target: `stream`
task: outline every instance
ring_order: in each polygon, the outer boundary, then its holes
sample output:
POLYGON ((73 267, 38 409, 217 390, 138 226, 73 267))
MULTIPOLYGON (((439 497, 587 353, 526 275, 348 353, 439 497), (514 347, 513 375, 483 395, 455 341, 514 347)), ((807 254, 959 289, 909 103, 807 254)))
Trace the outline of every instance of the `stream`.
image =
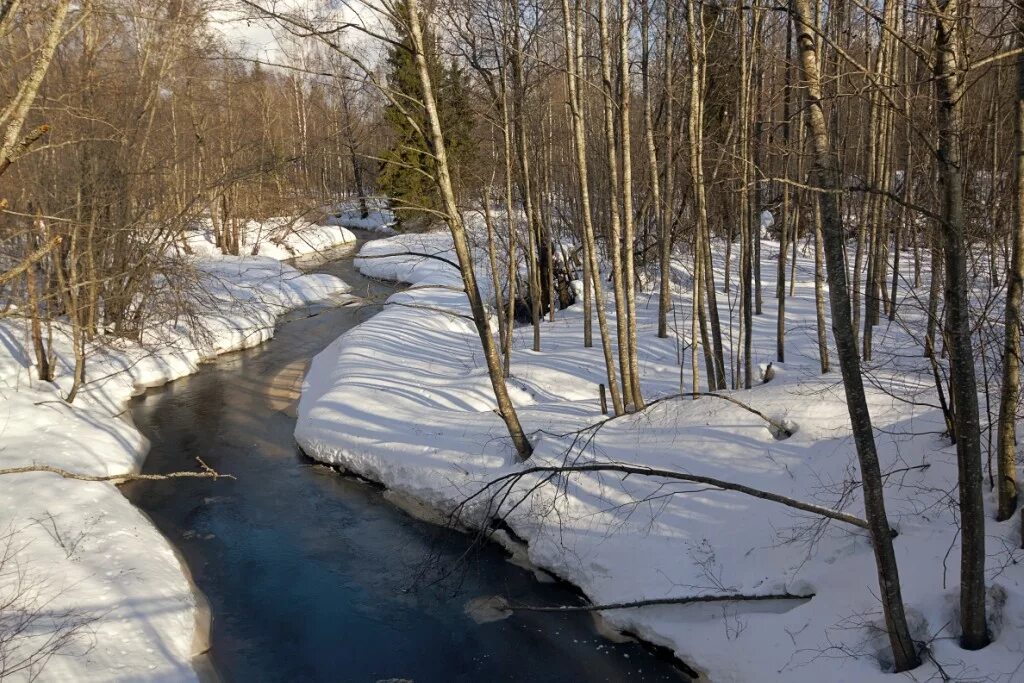
MULTIPOLYGON (((293 439, 297 399, 309 360, 338 336, 380 308, 345 306, 296 311, 280 320, 275 339, 259 347, 219 357, 193 375, 146 392, 130 404, 134 423, 153 444, 143 471, 153 473, 194 469, 197 456, 235 480, 182 479, 172 482, 136 482, 122 488, 127 498, 148 514, 181 555, 211 608, 211 650, 198 670, 205 678, 233 681, 377 681, 393 679, 416 681, 689 681, 671 661, 636 642, 614 642, 602 636, 590 614, 518 612, 507 618, 478 624, 465 610, 472 599, 500 594, 515 603, 550 605, 581 604, 576 590, 558 583, 538 581, 533 572, 513 564, 498 545, 483 547, 455 577, 432 581, 430 568, 452 567, 470 544, 468 536, 414 518, 390 503, 378 488, 314 463, 300 452, 293 439)), ((352 264, 352 246, 310 270, 335 274, 353 286, 353 293, 380 302, 397 287, 362 277, 352 264)))

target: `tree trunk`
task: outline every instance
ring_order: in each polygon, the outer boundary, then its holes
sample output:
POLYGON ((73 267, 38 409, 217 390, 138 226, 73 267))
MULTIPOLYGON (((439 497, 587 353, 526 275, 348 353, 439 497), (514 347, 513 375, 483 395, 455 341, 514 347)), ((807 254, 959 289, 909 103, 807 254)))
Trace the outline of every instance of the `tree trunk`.
POLYGON ((625 288, 627 323, 627 339, 626 348, 630 381, 628 388, 635 410, 641 410, 644 405, 640 384, 637 344, 635 255, 635 230, 633 198, 631 115, 631 85, 629 52, 630 0, 621 0, 619 7, 619 22, 620 100, 619 113, 622 162, 623 272, 625 288))
POLYGON ((518 0, 508 0, 511 10, 509 19, 512 23, 512 85, 513 89, 512 108, 513 125, 516 131, 517 151, 520 179, 520 189, 527 221, 528 240, 527 245, 528 252, 527 256, 529 289, 533 330, 533 350, 538 353, 541 349, 540 325, 544 298, 539 260, 540 238, 540 228, 533 193, 532 178, 528 152, 527 135, 523 114, 523 99, 525 95, 525 87, 519 21, 518 0))
MULTIPOLYGON (((664 249, 667 236, 665 222, 668 218, 668 212, 664 207, 661 193, 659 167, 655 142, 650 72, 650 17, 651 11, 650 0, 642 0, 641 9, 642 72, 643 92, 643 109, 646 147, 653 204, 660 243, 658 254, 660 280, 659 289, 658 328, 658 338, 668 338, 667 313, 671 303, 670 276, 671 271, 670 252, 664 249)), ((668 53, 666 57, 666 77, 671 83, 671 67, 668 62, 672 54, 668 53)), ((667 87, 663 96, 663 102, 667 102, 671 97, 671 90, 667 87)), ((671 114, 668 115, 669 121, 666 127, 671 137, 671 114)), ((671 1, 666 5, 666 12, 671 12, 671 1)), ((669 144, 670 136, 665 142, 669 144)), ((670 43, 666 42, 667 49, 670 43)))
POLYGON ((896 672, 906 671, 919 665, 920 659, 908 629, 902 598, 897 564, 885 508, 883 483, 866 396, 860 371, 860 362, 856 345, 856 331, 853 327, 845 261, 843 231, 837 195, 841 186, 837 162, 833 154, 822 103, 821 79, 815 37, 816 29, 807 0, 792 0, 791 5, 801 63, 805 79, 809 121, 812 140, 814 182, 821 191, 819 199, 822 214, 832 317, 832 324, 861 472, 865 510, 875 556, 880 589, 880 595, 896 672))
POLYGON ((776 359, 780 364, 785 362, 786 271, 788 240, 791 230, 790 225, 792 212, 790 200, 791 194, 789 184, 791 155, 792 79, 793 68, 792 63, 792 24, 787 21, 786 39, 785 80, 783 96, 783 180, 781 184, 782 202, 781 225, 779 229, 779 250, 777 266, 777 277, 776 294, 777 300, 776 359))
MULTIPOLYGON (((71 5, 71 0, 59 0, 51 11, 49 22, 44 39, 27 76, 19 85, 16 93, 10 103, 0 111, 0 126, 3 130, 0 142, 0 176, 48 129, 45 125, 33 129, 25 138, 21 137, 22 128, 60 42, 64 35, 63 26, 71 5)), ((5 23, 16 15, 4 16, 5 23)))
POLYGON ((562 0, 563 23, 567 65, 567 77, 570 109, 572 118, 583 226, 585 277, 589 276, 594 296, 605 363, 607 379, 615 414, 620 415, 625 411, 616 376, 615 364, 606 313, 603 286, 597 252, 589 187, 589 167, 587 157, 586 127, 581 105, 582 101, 579 87, 582 65, 582 30, 580 24, 582 17, 581 1, 577 0, 575 11, 575 22, 570 21, 569 0, 562 0))
MULTIPOLYGON (((1017 506, 1016 447, 1016 412, 1020 396, 1021 310, 1024 293, 1024 54, 1017 56, 1017 80, 1014 123, 1015 127, 1016 163, 1014 167, 1016 177, 1015 222, 1012 234, 1012 254, 1007 276, 1003 373, 998 426, 998 507, 997 518, 1001 521, 1009 520, 1015 513, 1017 506)), ((1024 3, 1016 9, 1017 47, 1024 48, 1024 3)))
POLYGON ((971 333, 963 198, 962 107, 963 85, 957 69, 961 69, 958 0, 940 0, 935 21, 935 86, 938 139, 938 165, 942 200, 941 225, 944 245, 946 273, 944 296, 946 324, 952 383, 951 393, 955 407, 956 443, 958 457, 961 528, 961 644, 967 649, 980 649, 989 643, 985 617, 985 542, 979 412, 971 333))
POLYGON ((744 13, 745 5, 739 2, 736 7, 740 47, 740 77, 739 110, 737 118, 739 129, 739 160, 742 168, 739 198, 740 242, 740 329, 742 341, 742 376, 738 381, 746 390, 752 387, 753 366, 752 353, 753 303, 753 250, 751 205, 750 132, 750 69, 748 48, 751 43, 747 29, 747 19, 744 13))
POLYGON ((820 203, 816 201, 812 209, 814 216, 814 248, 815 252, 814 265, 815 301, 818 345, 820 367, 822 374, 828 373, 830 369, 830 364, 825 315, 825 303, 824 242, 822 214, 820 203))
POLYGON ((508 99, 508 93, 506 69, 503 65, 500 69, 500 100, 503 141, 503 154, 505 166, 505 200, 507 235, 508 242, 507 247, 508 262, 507 281, 508 286, 506 319, 508 322, 502 342, 503 350, 503 376, 507 378, 510 373, 510 363, 512 352, 513 331, 515 324, 516 286, 518 275, 517 244, 517 226, 513 196, 514 166, 512 149, 513 141, 508 99))
POLYGON ((609 199, 610 221, 608 236, 608 251, 611 256, 620 372, 622 384, 624 409, 629 412, 635 409, 632 390, 633 384, 629 359, 629 344, 628 315, 626 307, 626 287, 624 275, 621 216, 619 206, 619 177, 616 147, 614 104, 613 99, 614 86, 612 76, 607 0, 599 0, 599 27, 603 93, 605 134, 609 180, 609 199))
POLYGON ((498 413, 504 421, 519 457, 524 460, 529 459, 533 449, 522 428, 516 411, 510 399, 502 372, 498 354, 476 280, 469 243, 455 197, 450 173, 446 147, 434 96, 433 84, 426 59, 418 0, 407 0, 410 31, 419 78, 423 93, 423 103, 429 126, 428 135, 435 161, 436 180, 441 197, 447 224, 451 233, 474 323, 481 341, 490 379, 495 395, 498 413))
POLYGON ((506 336, 506 326, 510 323, 506 319, 501 286, 494 225, 490 202, 493 191, 489 183, 485 188, 482 203, 485 221, 488 260, 489 262, 496 315, 498 321, 499 333, 498 340, 504 340, 506 336))

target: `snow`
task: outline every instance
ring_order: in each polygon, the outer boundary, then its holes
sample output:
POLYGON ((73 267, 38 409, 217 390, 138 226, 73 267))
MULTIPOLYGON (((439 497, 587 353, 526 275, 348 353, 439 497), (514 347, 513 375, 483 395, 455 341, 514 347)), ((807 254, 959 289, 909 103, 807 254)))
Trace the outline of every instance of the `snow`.
MULTIPOLYGON (((331 275, 309 275, 276 260, 355 240, 351 232, 339 227, 324 226, 290 234, 277 245, 262 241, 261 256, 222 256, 200 230, 190 234, 198 280, 193 301, 202 331, 171 319, 146 330, 143 344, 121 339, 107 339, 90 350, 86 387, 71 406, 62 400, 71 386, 72 350, 69 331, 57 322, 53 330, 58 369, 54 384, 34 380, 27 326, 11 318, 0 320, 0 468, 45 464, 88 475, 116 475, 139 471, 149 444, 122 415, 128 399, 146 389, 194 372, 200 363, 225 352, 257 345, 273 336, 276 316, 289 309, 344 296, 349 286, 331 275)), ((77 636, 59 655, 46 662, 39 680, 109 681, 114 680, 194 680, 191 658, 206 648, 196 629, 196 604, 186 572, 171 546, 148 520, 112 484, 67 480, 50 473, 4 475, 0 481, 0 558, 5 548, 16 550, 15 558, 0 568, 0 604, 20 591, 22 610, 36 605, 44 614, 14 650, 23 654, 43 641, 60 617, 83 625, 77 636)), ((29 680, 35 671, 23 671, 11 680, 29 680)), ((13 619, 18 610, 12 609, 0 619, 13 619)))
MULTIPOLYGON (((277 260, 284 260, 318 253, 338 245, 355 241, 354 235, 339 222, 328 220, 323 224, 318 224, 300 217, 277 217, 261 221, 249 220, 240 227, 240 254, 265 256, 277 260)), ((212 223, 209 219, 201 219, 193 229, 186 232, 184 241, 187 246, 183 251, 200 255, 223 255, 222 251, 216 244, 212 223)))
MULTIPOLYGON (((527 475, 501 510, 515 534, 528 542, 528 559, 579 586, 594 603, 729 593, 814 593, 811 600, 662 606, 604 612, 609 624, 671 649, 714 681, 888 681, 877 579, 869 540, 862 530, 744 495, 686 483, 597 473, 540 485, 540 475, 527 475)), ((723 400, 668 399, 641 413, 612 421, 578 441, 571 433, 601 420, 597 385, 606 379, 595 323, 595 347, 582 348, 582 309, 578 304, 542 326, 542 352, 532 352, 530 327, 516 329, 509 389, 536 451, 527 466, 624 461, 724 479, 864 516, 849 418, 838 372, 819 373, 814 308, 813 259, 798 258, 795 296, 786 301, 787 364, 776 363, 774 380, 731 394, 771 416, 798 426, 792 438, 776 440, 761 419, 723 400)), ((295 437, 310 457, 351 470, 447 515, 488 481, 521 470, 497 413, 476 333, 471 323, 457 270, 435 259, 404 255, 356 261, 364 274, 417 285, 392 296, 383 312, 342 336, 315 358, 304 383, 295 437)), ((866 368, 870 405, 883 468, 889 519, 900 535, 894 541, 902 576, 903 593, 915 637, 928 642, 931 656, 908 680, 939 680, 939 667, 954 680, 1018 680, 1024 673, 1024 577, 1019 524, 992 522, 993 495, 988 493, 988 580, 994 643, 980 652, 966 652, 957 645, 959 550, 955 506, 957 461, 932 398, 933 386, 919 348, 898 324, 875 329, 875 363, 866 368)), ((657 295, 644 293, 638 301, 639 357, 645 397, 649 400, 681 391, 677 351, 690 323, 687 265, 675 263, 678 337, 656 338, 657 295)), ((764 314, 755 317, 755 358, 760 369, 775 357, 777 243, 763 242, 764 314)), ((398 236, 366 244, 362 257, 413 251, 454 258, 447 233, 398 236)), ((479 526, 494 512, 484 495, 462 510, 462 523, 479 526)), ((917 327, 912 291, 901 296, 901 312, 917 327)), ((721 316, 728 322, 733 298, 718 291, 721 316)), ((477 253, 481 284, 487 282, 485 257, 477 253)), ((690 357, 685 350, 685 390, 690 391, 690 357)))
POLYGON ((396 234, 394 215, 386 209, 380 208, 369 211, 364 219, 359 208, 346 205, 338 207, 331 211, 326 220, 327 224, 343 226, 347 228, 359 229, 390 236, 396 234))

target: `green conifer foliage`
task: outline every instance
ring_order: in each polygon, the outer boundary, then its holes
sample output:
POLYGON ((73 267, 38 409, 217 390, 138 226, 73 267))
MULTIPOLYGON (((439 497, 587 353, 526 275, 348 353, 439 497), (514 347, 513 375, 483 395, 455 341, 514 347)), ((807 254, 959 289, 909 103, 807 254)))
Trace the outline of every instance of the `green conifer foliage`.
MULTIPOLYGON (((418 230, 427 228, 439 221, 440 201, 433 176, 434 170, 431 146, 422 134, 427 128, 422 92, 411 48, 412 42, 404 21, 394 21, 393 28, 397 44, 392 46, 387 57, 387 83, 395 102, 386 107, 385 118, 392 135, 391 142, 383 156, 383 163, 378 182, 381 191, 389 197, 401 230, 418 230)), ((436 90, 437 103, 456 189, 461 190, 462 167, 472 159, 472 118, 467 80, 463 69, 454 63, 445 66, 438 51, 436 37, 427 35, 427 61, 436 90)))

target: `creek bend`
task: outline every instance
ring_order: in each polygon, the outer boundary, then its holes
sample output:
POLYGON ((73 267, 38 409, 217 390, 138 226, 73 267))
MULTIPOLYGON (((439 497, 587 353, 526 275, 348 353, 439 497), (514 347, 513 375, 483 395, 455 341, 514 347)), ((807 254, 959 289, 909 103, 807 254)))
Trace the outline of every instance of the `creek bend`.
MULTIPOLYGON (((379 489, 316 464, 301 453, 293 440, 297 399, 309 360, 338 336, 380 308, 345 306, 293 312, 279 322, 275 338, 260 347, 221 356, 190 376, 146 392, 131 403, 133 421, 153 444, 143 471, 155 473, 194 468, 196 455, 234 479, 131 483, 121 490, 148 515, 180 553, 212 612, 210 650, 202 668, 209 677, 229 681, 376 681, 396 678, 417 681, 689 681, 673 663, 634 642, 614 642, 602 636, 587 613, 517 613, 506 619, 477 624, 464 610, 472 599, 500 594, 514 602, 546 605, 579 604, 579 596, 567 586, 537 581, 533 573, 511 563, 497 545, 485 546, 456 577, 437 582, 420 580, 427 557, 437 566, 452 566, 471 542, 467 536, 409 516, 386 500, 379 489)), ((369 236, 361 233, 357 245, 308 270, 336 274, 352 286, 353 293, 380 302, 397 287, 360 276, 351 257, 369 236)))

